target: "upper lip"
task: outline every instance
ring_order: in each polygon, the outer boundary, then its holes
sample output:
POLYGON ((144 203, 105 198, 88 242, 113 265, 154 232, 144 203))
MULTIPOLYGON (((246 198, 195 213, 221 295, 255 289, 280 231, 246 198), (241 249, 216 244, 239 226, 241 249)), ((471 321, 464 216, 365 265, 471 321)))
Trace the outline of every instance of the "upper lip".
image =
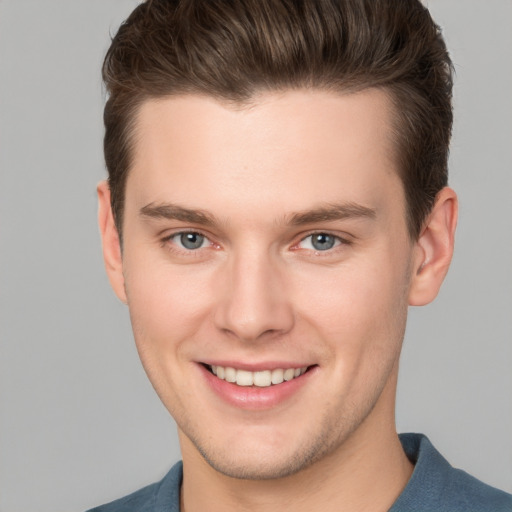
POLYGON ((200 363, 209 366, 216 366, 227 367, 254 372, 267 370, 295 368, 300 368, 312 366, 312 363, 281 361, 248 362, 220 360, 205 360, 200 363))

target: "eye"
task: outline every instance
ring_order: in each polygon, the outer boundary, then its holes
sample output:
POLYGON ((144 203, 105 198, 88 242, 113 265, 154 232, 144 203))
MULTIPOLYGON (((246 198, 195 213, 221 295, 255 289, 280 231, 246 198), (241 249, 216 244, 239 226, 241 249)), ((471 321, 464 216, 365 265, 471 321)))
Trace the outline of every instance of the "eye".
POLYGON ((190 250, 195 250, 209 245, 209 240, 203 235, 199 233, 195 232, 180 232, 182 233, 177 233, 171 236, 169 240, 175 244, 185 249, 190 250))
POLYGON ((307 249, 311 249, 317 251, 326 251, 332 249, 332 248, 341 244, 341 240, 337 237, 328 233, 314 233, 304 238, 300 243, 301 248, 307 249))

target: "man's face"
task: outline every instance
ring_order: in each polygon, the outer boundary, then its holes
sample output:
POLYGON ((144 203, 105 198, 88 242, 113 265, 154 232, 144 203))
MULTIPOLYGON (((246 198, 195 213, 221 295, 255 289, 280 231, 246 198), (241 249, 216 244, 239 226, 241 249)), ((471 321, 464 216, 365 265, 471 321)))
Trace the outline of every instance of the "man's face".
POLYGON ((404 331, 415 245, 408 238, 403 188, 393 159, 389 105, 385 93, 373 90, 350 95, 300 91, 260 95, 250 107, 234 108, 205 97, 191 95, 146 102, 142 107, 137 122, 134 162, 127 181, 124 221, 123 274, 135 339, 145 369, 155 389, 178 424, 183 449, 201 454, 218 470, 233 477, 270 478, 290 474, 343 449, 344 443, 352 433, 372 434, 392 423, 397 364, 404 331))

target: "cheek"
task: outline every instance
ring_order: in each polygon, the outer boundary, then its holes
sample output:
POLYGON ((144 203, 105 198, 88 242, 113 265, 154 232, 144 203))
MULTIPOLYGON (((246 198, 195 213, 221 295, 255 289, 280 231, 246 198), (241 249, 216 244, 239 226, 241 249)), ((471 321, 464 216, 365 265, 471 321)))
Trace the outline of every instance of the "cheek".
POLYGON ((304 273, 300 278, 300 315, 329 341, 331 352, 330 357, 355 360, 362 360, 371 352, 376 357, 395 357, 401 345, 407 312, 407 265, 400 267, 391 257, 387 265, 385 259, 378 258, 373 261, 359 261, 357 266, 349 264, 321 273, 304 273))
POLYGON ((137 254, 133 253, 131 258, 124 261, 125 283, 132 324, 139 352, 156 351, 162 357, 164 352, 173 352, 179 349, 184 341, 193 337, 202 324, 209 307, 210 287, 206 270, 193 265, 181 267, 143 257, 136 258, 137 254), (145 264, 137 264, 142 259, 145 264))
POLYGON ((137 350, 144 369, 155 390, 172 415, 180 416, 180 411, 185 410, 187 401, 194 399, 188 395, 193 391, 182 384, 187 381, 186 371, 190 356, 190 340, 210 338, 197 333, 206 325, 205 318, 208 314, 208 289, 205 276, 196 270, 192 276, 192 266, 181 268, 146 259, 139 266, 134 252, 131 257, 125 261, 125 283, 132 326, 137 350))
MULTIPOLYGON (((326 280, 326 291, 312 295, 309 300, 310 308, 302 308, 307 324, 312 327, 315 338, 320 340, 326 350, 322 352, 325 358, 320 362, 329 373, 329 380, 338 391, 338 399, 344 403, 348 399, 350 403, 372 405, 386 384, 399 358, 405 327, 407 312, 407 297, 399 283, 403 282, 403 275, 398 279, 375 268, 366 266, 364 272, 359 272, 354 269, 350 272, 342 272, 326 280)), ((318 289, 318 280, 314 289, 318 289)))

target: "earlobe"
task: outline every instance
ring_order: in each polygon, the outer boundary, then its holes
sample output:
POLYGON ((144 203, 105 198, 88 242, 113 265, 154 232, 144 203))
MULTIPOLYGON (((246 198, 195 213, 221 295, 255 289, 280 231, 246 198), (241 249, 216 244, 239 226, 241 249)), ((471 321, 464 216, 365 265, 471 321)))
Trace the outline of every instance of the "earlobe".
POLYGON ((458 205, 456 193, 450 187, 445 187, 438 194, 433 208, 416 243, 416 252, 412 274, 411 285, 409 296, 409 304, 417 306, 427 304, 433 301, 437 295, 448 270, 453 255, 455 230, 457 222, 458 205))
POLYGON ((102 241, 102 247, 105 266, 110 283, 116 295, 122 302, 126 304, 127 300, 124 283, 122 256, 120 240, 118 232, 115 223, 111 207, 109 186, 107 181, 102 181, 97 185, 98 203, 98 218, 100 233, 102 241))

